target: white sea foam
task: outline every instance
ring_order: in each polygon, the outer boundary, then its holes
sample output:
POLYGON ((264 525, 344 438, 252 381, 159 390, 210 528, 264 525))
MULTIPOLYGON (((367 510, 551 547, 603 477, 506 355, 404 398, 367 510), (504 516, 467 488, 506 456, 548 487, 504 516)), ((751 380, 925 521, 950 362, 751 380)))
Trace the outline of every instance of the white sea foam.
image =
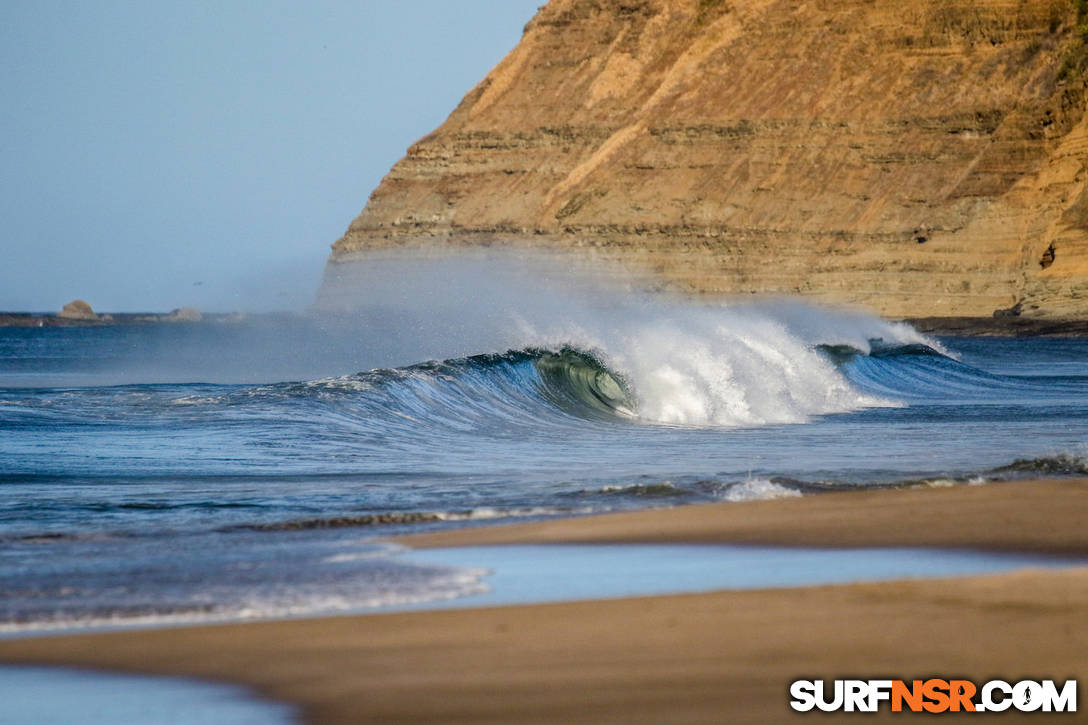
POLYGON ((638 417, 647 422, 681 425, 748 426, 804 422, 817 415, 846 412, 868 407, 898 407, 900 402, 864 393, 852 386, 829 359, 815 347, 821 344, 846 345, 868 353, 871 338, 881 338, 892 344, 922 343, 937 346, 907 326, 888 323, 872 316, 781 301, 710 306, 664 299, 632 309, 617 307, 584 311, 574 324, 552 318, 538 321, 519 320, 527 344, 540 347, 572 346, 596 352, 611 369, 623 376, 637 399, 638 417))
POLYGON ((595 333, 586 343, 599 348, 607 364, 626 378, 636 397, 640 419, 657 423, 688 425, 745 426, 802 422, 814 415, 851 411, 864 407, 894 405, 893 401, 859 393, 809 341, 791 331, 768 310, 748 305, 735 307, 687 307, 669 318, 615 321, 595 333))
POLYGON ((566 508, 543 506, 512 508, 502 508, 482 507, 464 511, 448 512, 437 512, 436 515, 439 520, 446 521, 463 521, 486 520, 564 515, 574 515, 591 513, 595 510, 590 507, 566 508))
POLYGON ((722 498, 727 501, 736 502, 758 500, 764 500, 801 497, 800 491, 777 484, 767 479, 754 478, 741 482, 729 487, 722 498))
POLYGON ((191 405, 212 405, 221 403, 225 396, 198 396, 190 395, 176 398, 168 402, 171 404, 180 406, 191 405))
MULTIPOLYGON (((310 590, 298 595, 287 589, 252 595, 248 600, 224 604, 208 611, 181 611, 173 612, 70 615, 19 622, 0 622, 0 637, 26 634, 84 630, 130 628, 149 628, 227 622, 252 621, 335 615, 450 600, 488 592, 491 588, 482 580, 492 572, 487 569, 468 567, 445 567, 445 571, 408 586, 392 581, 383 586, 381 582, 350 594, 310 590)), ((405 562, 404 567, 412 568, 424 566, 405 562)))

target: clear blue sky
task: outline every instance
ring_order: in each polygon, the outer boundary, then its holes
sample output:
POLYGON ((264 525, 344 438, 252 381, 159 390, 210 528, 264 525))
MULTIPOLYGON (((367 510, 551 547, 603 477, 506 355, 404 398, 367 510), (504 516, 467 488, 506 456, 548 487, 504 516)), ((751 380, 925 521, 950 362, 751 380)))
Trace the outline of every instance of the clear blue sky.
POLYGON ((78 296, 100 311, 163 310, 189 305, 211 310, 283 308, 307 304, 318 283, 328 248, 361 210, 371 190, 411 143, 438 126, 471 87, 518 42, 523 27, 544 0, 218 0, 214 2, 189 0, 3 0, 0 11, 0 310, 50 311, 78 296))

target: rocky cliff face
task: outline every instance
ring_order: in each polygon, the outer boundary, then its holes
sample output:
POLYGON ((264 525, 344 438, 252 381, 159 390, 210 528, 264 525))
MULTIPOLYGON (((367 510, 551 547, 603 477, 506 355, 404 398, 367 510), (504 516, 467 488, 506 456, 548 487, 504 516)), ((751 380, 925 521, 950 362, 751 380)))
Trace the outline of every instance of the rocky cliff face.
POLYGON ((551 0, 526 27, 521 43, 467 96, 441 127, 412 146, 373 193, 362 213, 333 247, 332 266, 392 248, 457 248, 465 244, 558 248, 583 258, 622 261, 676 288, 705 294, 798 293, 829 301, 859 303, 891 316, 987 315, 1012 307, 1028 316, 1088 316, 1088 119, 1085 115, 1086 3, 1052 0, 551 0))

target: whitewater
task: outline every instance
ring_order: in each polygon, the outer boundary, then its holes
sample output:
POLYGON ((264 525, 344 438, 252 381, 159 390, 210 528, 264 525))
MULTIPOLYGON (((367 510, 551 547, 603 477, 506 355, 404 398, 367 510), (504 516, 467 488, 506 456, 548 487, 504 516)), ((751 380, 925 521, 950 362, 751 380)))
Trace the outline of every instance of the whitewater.
POLYGON ((787 300, 704 302, 634 292, 548 266, 508 268, 436 260, 434 270, 422 265, 355 272, 307 314, 255 316, 238 322, 0 330, 0 631, 19 632, 98 625, 209 621, 330 613, 471 596, 487 590, 485 570, 415 562, 376 540, 393 533, 636 508, 812 495, 852 487, 973 484, 1023 476, 1085 474, 1084 443, 1088 438, 1088 343, 1082 340, 933 338, 868 314, 787 300))

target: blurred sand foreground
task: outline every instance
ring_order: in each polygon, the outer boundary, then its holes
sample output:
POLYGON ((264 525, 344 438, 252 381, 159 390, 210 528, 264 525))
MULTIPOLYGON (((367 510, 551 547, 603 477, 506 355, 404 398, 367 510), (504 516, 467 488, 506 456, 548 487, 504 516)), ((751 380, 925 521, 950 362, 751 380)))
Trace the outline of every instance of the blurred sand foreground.
MULTIPOLYGON (((874 715, 793 713, 789 708, 788 684, 796 679, 960 678, 972 680, 1079 679, 1080 713, 1050 715, 1064 722, 1084 721, 1088 707, 1083 690, 1088 681, 1088 566, 1057 571, 1028 570, 995 576, 702 594, 421 613, 402 613, 0 641, 0 662, 50 663, 215 679, 248 685, 264 696, 298 705, 306 722, 319 723, 773 723, 791 720, 871 721, 874 715)), ((828 494, 792 500, 720 504, 442 533, 405 539, 414 546, 550 542, 702 541, 820 546, 933 546, 1088 555, 1088 480, 1066 480, 828 494)), ((1037 721, 1047 715, 1005 713, 1000 722, 1037 721)), ((883 709, 876 719, 912 718, 883 709)), ((972 717, 963 714, 939 716, 942 723, 972 717)))

